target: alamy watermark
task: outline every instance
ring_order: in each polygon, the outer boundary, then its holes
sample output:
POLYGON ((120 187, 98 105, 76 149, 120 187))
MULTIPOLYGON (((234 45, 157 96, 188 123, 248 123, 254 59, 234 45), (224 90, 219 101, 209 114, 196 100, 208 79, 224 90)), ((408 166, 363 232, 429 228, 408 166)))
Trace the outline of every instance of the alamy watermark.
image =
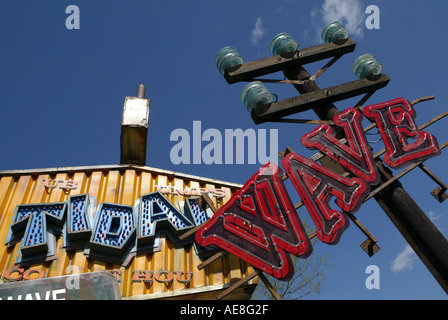
POLYGON ((250 128, 243 130, 239 128, 235 129, 225 129, 223 134, 220 130, 213 128, 209 128, 203 131, 202 125, 201 121, 193 121, 191 135, 188 130, 181 128, 173 130, 170 135, 170 141, 177 142, 171 149, 170 154, 170 159, 173 164, 205 164, 209 165, 214 164, 264 164, 269 162, 277 164, 278 160, 278 129, 269 129, 269 140, 266 128, 257 130, 250 128))
MULTIPOLYGON (((366 28, 370 30, 375 29, 380 29, 380 8, 376 5, 368 5, 365 10, 365 14, 369 14, 365 20, 365 24, 366 28)), ((65 13, 70 15, 66 18, 65 25, 68 30, 80 29, 80 8, 76 5, 70 5, 66 7, 65 13)))

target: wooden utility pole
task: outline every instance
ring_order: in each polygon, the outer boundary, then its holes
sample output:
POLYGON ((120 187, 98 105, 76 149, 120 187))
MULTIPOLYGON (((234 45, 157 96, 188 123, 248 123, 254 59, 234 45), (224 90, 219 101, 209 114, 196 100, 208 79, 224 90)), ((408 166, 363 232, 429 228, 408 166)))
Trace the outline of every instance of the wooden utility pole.
MULTIPOLYGON (((448 295, 448 241, 435 226, 432 222, 397 180, 374 197, 380 206, 402 235, 444 290, 448 295)), ((322 120, 332 120, 334 116, 340 112, 332 103, 327 103, 313 109, 318 117, 322 120)), ((301 80, 308 79, 311 75, 300 65, 295 68, 291 68, 284 71, 285 76, 291 80, 301 80)), ((321 90, 314 80, 302 85, 294 85, 297 90, 302 94, 321 90)), ((377 164, 381 177, 381 181, 377 188, 393 177, 391 172, 384 166, 381 160, 377 160, 377 164)), ((339 131, 339 139, 344 132, 339 131)))
MULTIPOLYGON (((251 115, 255 123, 284 120, 283 117, 306 110, 312 109, 321 120, 329 121, 340 112, 332 103, 359 95, 366 94, 356 106, 362 106, 375 91, 386 86, 390 80, 385 74, 362 79, 322 90, 314 80, 326 70, 329 66, 346 53, 354 51, 356 43, 350 38, 341 43, 328 43, 309 48, 303 49, 289 56, 275 56, 242 64, 240 67, 226 69, 225 78, 229 84, 241 81, 247 81, 264 80, 256 78, 274 72, 282 71, 288 80, 278 81, 293 84, 301 96, 278 101, 268 106, 259 106, 253 109, 251 115), (332 57, 332 61, 312 76, 305 69, 302 65, 332 57)), ((397 180, 376 194, 374 198, 444 290, 448 295, 448 242, 418 205, 404 189, 400 182, 397 180)), ((381 177, 381 182, 375 187, 378 188, 393 177, 391 171, 383 165, 382 161, 378 157, 377 164, 381 177)), ((322 164, 334 171, 341 172, 342 167, 334 161, 326 161, 322 164)), ((338 138, 343 138, 343 131, 335 129, 338 138)), ((275 82, 270 79, 264 82, 275 82)))

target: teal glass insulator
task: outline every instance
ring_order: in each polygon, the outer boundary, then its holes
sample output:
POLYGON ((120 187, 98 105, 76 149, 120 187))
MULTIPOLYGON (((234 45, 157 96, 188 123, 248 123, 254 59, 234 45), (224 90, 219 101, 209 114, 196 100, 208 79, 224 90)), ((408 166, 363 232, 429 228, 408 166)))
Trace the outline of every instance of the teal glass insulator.
POLYGON ((218 52, 215 57, 215 63, 221 75, 224 75, 226 68, 233 66, 237 66, 243 64, 243 60, 241 56, 237 50, 233 47, 232 46, 228 46, 223 48, 219 51, 218 52))
POLYGON ((325 27, 322 32, 321 35, 322 40, 327 43, 334 42, 341 40, 347 39, 349 35, 349 33, 342 24, 338 21, 334 21, 325 27))
POLYGON ((352 69, 356 76, 360 78, 360 79, 363 78, 367 77, 371 75, 378 75, 382 70, 382 65, 370 54, 366 54, 357 58, 354 63, 352 67, 352 69))
POLYGON ((282 55, 288 53, 297 51, 299 47, 299 44, 287 33, 281 33, 277 35, 272 39, 269 47, 272 54, 275 55, 282 55))
POLYGON ((254 107, 255 108, 259 103, 264 104, 268 104, 272 103, 273 99, 272 95, 263 83, 259 81, 255 81, 246 85, 242 90, 240 95, 240 99, 246 107, 250 113, 254 107))

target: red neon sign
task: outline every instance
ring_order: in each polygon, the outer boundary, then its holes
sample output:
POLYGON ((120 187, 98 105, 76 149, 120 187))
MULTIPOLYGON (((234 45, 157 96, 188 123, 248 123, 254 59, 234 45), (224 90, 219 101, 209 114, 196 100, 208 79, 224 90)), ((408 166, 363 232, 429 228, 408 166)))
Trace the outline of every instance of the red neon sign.
MULTIPOLYGON (((197 242, 203 246, 215 245, 235 255, 251 264, 255 267, 279 279, 288 280, 294 272, 288 252, 300 257, 307 257, 312 251, 311 245, 283 183, 283 171, 272 163, 265 165, 245 183, 215 215, 198 230, 195 237, 197 242)), ((289 153, 282 160, 283 167, 310 214, 316 226, 316 234, 321 241, 330 245, 338 243, 343 233, 349 225, 349 220, 344 213, 353 213, 358 210, 370 192, 370 186, 379 183, 379 175, 375 164, 373 155, 361 125, 362 115, 359 111, 350 108, 334 117, 335 125, 343 129, 347 138, 348 145, 340 142, 328 125, 322 125, 301 137, 301 142, 305 147, 317 149, 332 158, 356 177, 347 178, 295 153, 289 153), (334 197, 341 212, 330 207, 330 201, 334 197)), ((441 154, 435 137, 427 132, 420 132, 415 121, 416 114, 411 104, 402 97, 384 103, 367 106, 362 111, 367 118, 375 120, 387 149, 384 159, 387 165, 396 168, 441 154), (409 143, 407 138, 416 138, 415 142, 409 143)))

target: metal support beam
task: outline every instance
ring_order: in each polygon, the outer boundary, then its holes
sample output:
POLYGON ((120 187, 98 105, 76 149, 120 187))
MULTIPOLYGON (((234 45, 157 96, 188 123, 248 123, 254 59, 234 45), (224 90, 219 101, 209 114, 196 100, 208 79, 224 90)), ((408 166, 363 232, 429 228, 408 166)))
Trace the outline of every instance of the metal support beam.
POLYGON ((251 280, 263 272, 261 270, 255 269, 251 274, 243 278, 236 282, 228 288, 216 296, 217 300, 221 300, 222 299, 238 288, 251 280))
POLYGON ((228 83, 231 84, 243 81, 249 81, 254 78, 273 73, 284 70, 292 65, 298 64, 302 65, 337 56, 352 52, 354 51, 356 44, 355 40, 349 39, 340 43, 327 43, 307 48, 301 49, 300 51, 288 56, 284 56, 278 55, 266 58, 245 63, 237 67, 229 68, 226 72, 224 76, 228 83))
POLYGON ((257 276, 259 276, 265 285, 272 295, 276 300, 282 300, 281 296, 278 293, 274 288, 266 277, 261 270, 257 269, 255 269, 252 273, 247 276, 236 282, 231 286, 216 296, 217 300, 220 300, 224 298, 229 294, 238 288, 251 280, 257 276))
MULTIPOLYGON (((217 210, 213 202, 207 194, 202 194, 197 200, 200 207, 200 208, 205 210, 207 206, 208 206, 214 214, 217 210)), ((179 236, 179 240, 184 240, 195 234, 206 222, 205 222, 200 225, 196 226, 179 236)))
MULTIPOLYGON (((375 77, 361 79, 335 86, 320 90, 314 90, 295 97, 289 98, 267 105, 261 105, 254 108, 251 114, 252 118, 256 124, 278 119, 289 115, 326 105, 339 101, 351 98, 359 95, 373 92, 386 86, 391 79, 386 75, 383 74, 375 77)), ((328 121, 333 119, 324 119, 328 121)), ((304 85, 308 82, 304 82, 304 85)))

